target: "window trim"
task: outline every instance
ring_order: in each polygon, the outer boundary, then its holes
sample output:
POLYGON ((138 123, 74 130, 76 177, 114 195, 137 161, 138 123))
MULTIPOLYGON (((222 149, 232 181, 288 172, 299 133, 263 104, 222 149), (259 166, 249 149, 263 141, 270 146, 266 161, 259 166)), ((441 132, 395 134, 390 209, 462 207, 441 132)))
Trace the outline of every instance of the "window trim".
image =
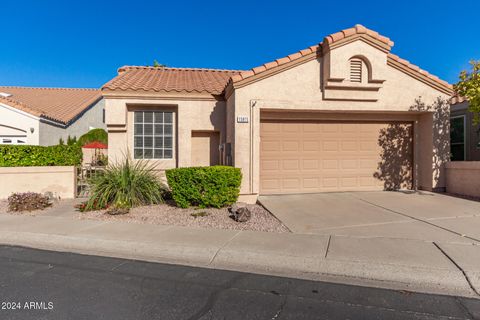
MULTIPOLYGON (((455 116, 451 116, 450 118, 450 122, 454 119, 463 118, 463 139, 464 153, 464 157, 463 161, 467 161, 466 150, 467 152, 467 146, 466 139, 467 141, 466 122, 466 115, 459 115, 455 116)), ((450 139, 450 151, 452 145, 460 145, 461 143, 452 143, 450 139)), ((451 131, 451 128, 450 129, 451 131)))
MULTIPOLYGON (((175 161, 176 157, 176 121, 176 114, 175 110, 164 108, 166 109, 135 109, 131 110, 131 134, 131 147, 133 154, 133 159, 136 160, 159 161, 175 161), (172 132, 170 136, 172 139, 172 144, 171 148, 166 149, 171 149, 173 155, 169 158, 161 157, 163 158, 155 158, 155 149, 156 148, 152 147, 153 153, 153 158, 135 158, 135 149, 140 149, 135 147, 135 124, 138 124, 135 120, 135 114, 139 112, 143 113, 148 112, 156 113, 154 112, 168 113, 172 113, 172 119, 171 124, 172 128, 172 132)), ((169 136, 167 135, 166 137, 163 132, 162 139, 169 136)), ((156 135, 152 134, 152 138, 154 139, 156 135)), ((162 122, 163 126, 164 125, 169 123, 162 122)), ((153 127, 156 122, 152 122, 153 127)), ((142 150, 146 149, 142 145, 142 150)), ((155 141, 152 141, 153 146, 155 141)), ((142 138, 144 135, 142 132, 142 138)), ((146 122, 141 122, 144 124, 146 122)), ((160 148, 164 150, 165 148, 160 148)))

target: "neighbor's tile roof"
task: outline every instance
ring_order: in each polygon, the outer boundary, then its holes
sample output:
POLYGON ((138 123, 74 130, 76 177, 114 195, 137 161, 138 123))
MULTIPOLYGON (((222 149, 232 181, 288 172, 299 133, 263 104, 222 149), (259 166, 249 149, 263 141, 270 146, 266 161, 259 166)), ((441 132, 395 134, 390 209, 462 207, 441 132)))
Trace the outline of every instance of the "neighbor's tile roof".
POLYGON ((118 70, 119 75, 103 86, 101 90, 140 91, 169 92, 188 92, 207 93, 217 95, 222 93, 230 77, 238 73, 240 71, 232 70, 200 69, 186 68, 152 67, 130 66, 124 66, 118 70))
POLYGON ((0 102, 39 117, 47 118, 65 124, 67 124, 98 100, 101 99, 101 92, 96 89, 62 88, 42 88, 26 87, 0 86, 0 93, 11 94, 7 97, 0 96, 0 102))

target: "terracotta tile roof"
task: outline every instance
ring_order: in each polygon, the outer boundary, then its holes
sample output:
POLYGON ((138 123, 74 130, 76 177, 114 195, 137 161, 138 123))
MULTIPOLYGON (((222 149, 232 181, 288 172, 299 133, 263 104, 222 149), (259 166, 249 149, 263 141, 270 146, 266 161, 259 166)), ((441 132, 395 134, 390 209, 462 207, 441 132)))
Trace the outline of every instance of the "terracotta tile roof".
POLYGON ((5 93, 11 96, 5 97, 0 95, 0 102, 39 117, 45 118, 59 122, 63 124, 68 124, 86 109, 101 98, 101 92, 96 89, 62 88, 40 88, 26 87, 0 86, 0 93, 5 93))
POLYGON ((309 54, 318 52, 325 43, 330 45, 343 39, 359 34, 366 34, 382 42, 389 47, 393 45, 393 41, 386 37, 380 35, 378 32, 368 29, 361 25, 355 25, 357 26, 326 36, 324 41, 318 44, 291 54, 286 57, 278 59, 247 71, 241 72, 237 75, 232 77, 232 82, 237 82, 271 69, 299 59, 309 54))
MULTIPOLYGON (((126 66, 119 69, 119 75, 103 86, 102 90, 138 91, 171 92, 205 92, 216 95, 222 94, 227 84, 242 81, 292 62, 298 61, 304 57, 319 54, 324 46, 329 46, 344 39, 364 35, 368 38, 373 39, 388 51, 395 44, 390 39, 361 25, 355 26, 327 36, 322 42, 284 57, 264 64, 246 71, 234 70, 225 70, 178 68, 164 68, 133 66, 126 66)), ((388 53, 388 58, 399 64, 426 81, 432 81, 444 91, 449 93, 453 87, 446 82, 395 55, 388 53)))
POLYGON ((340 40, 359 34, 364 34, 368 35, 390 47, 394 46, 394 42, 387 37, 381 35, 377 32, 369 29, 359 24, 358 24, 353 27, 348 29, 343 30, 325 37, 324 42, 331 44, 340 40))
POLYGON ((433 75, 426 71, 421 69, 417 66, 404 59, 403 59, 398 56, 394 54, 389 53, 387 57, 395 61, 424 76, 432 80, 433 80, 443 86, 447 87, 451 90, 453 90, 453 86, 447 82, 434 75, 433 75))
POLYGON ((101 89, 105 91, 111 90, 130 91, 128 90, 139 91, 168 92, 188 92, 207 93, 217 95, 222 93, 230 77, 239 73, 239 71, 233 70, 202 69, 186 68, 152 67, 130 66, 123 66, 118 71, 119 75, 107 83, 101 89))
POLYGON ((299 51, 282 58, 276 60, 271 62, 266 63, 261 66, 253 68, 251 70, 239 72, 238 74, 232 76, 231 80, 234 82, 237 82, 259 74, 270 69, 274 68, 299 59, 309 54, 316 53, 319 48, 319 45, 316 45, 299 51))
POLYGON ((468 101, 465 97, 456 95, 452 96, 450 100, 450 104, 453 105, 462 103, 466 101, 468 101))
MULTIPOLYGON (((269 70, 293 61, 298 60, 307 55, 320 51, 323 46, 327 44, 330 45, 346 38, 364 34, 369 36, 381 42, 389 47, 393 46, 394 42, 382 35, 361 25, 355 25, 357 26, 326 36, 322 42, 318 44, 276 60, 262 65, 247 71, 240 72, 236 75, 232 76, 231 80, 233 83, 244 80, 269 70)), ((446 91, 451 91, 452 87, 448 82, 444 81, 412 64, 406 60, 400 58, 394 54, 388 53, 388 57, 410 69, 414 72, 423 77, 425 77, 439 84, 440 86, 445 87, 446 91)))

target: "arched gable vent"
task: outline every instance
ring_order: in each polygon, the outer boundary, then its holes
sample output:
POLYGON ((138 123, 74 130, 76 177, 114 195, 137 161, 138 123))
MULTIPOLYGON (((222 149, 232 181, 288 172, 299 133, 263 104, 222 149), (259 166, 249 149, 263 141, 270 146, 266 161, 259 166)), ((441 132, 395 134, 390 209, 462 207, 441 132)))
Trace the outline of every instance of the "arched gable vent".
POLYGON ((361 83, 364 77, 364 74, 366 70, 364 62, 359 58, 353 58, 351 59, 350 60, 350 82, 361 83))

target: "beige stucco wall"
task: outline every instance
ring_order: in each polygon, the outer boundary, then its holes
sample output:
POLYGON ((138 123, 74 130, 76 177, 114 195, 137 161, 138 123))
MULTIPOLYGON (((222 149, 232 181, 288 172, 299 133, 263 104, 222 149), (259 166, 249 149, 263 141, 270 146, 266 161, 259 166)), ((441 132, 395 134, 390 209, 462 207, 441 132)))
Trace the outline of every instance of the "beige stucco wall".
POLYGON ((0 136, 26 136, 27 144, 32 145, 39 145, 39 118, 4 104, 0 104, 0 136))
MULTIPOLYGON (((374 97, 377 101, 353 101, 362 98, 361 91, 342 90, 345 101, 337 100, 325 100, 322 89, 321 58, 315 59, 282 72, 238 88, 234 90, 235 106, 235 116, 227 126, 234 126, 235 134, 234 165, 242 169, 244 177, 241 190, 242 194, 258 194, 259 178, 259 123, 261 110, 300 110, 312 112, 335 112, 337 120, 341 119, 349 113, 359 113, 375 115, 387 112, 401 112, 415 116, 417 132, 421 135, 415 153, 417 159, 418 187, 425 189, 440 189, 445 187, 443 167, 448 158, 448 119, 448 109, 442 108, 442 115, 438 116, 433 112, 437 105, 437 99, 448 99, 447 95, 387 64, 386 53, 371 54, 365 45, 349 45, 342 47, 342 57, 354 56, 360 54, 368 58, 373 69, 381 69, 375 77, 385 80, 374 97), (249 116, 249 123, 235 123, 236 116, 249 116), (346 54, 345 49, 350 47, 350 55, 346 54)), ((348 78, 346 60, 344 66, 336 69, 336 77, 348 78)))
POLYGON ((44 167, 0 167, 0 179, 2 182, 0 185, 0 199, 5 199, 13 193, 18 192, 35 192, 39 193, 52 192, 55 197, 59 197, 65 199, 70 199, 75 197, 76 191, 76 174, 75 167, 71 166, 58 166, 50 167, 46 166, 44 167))
POLYGON ((66 127, 42 120, 39 124, 40 128, 39 144, 45 146, 58 144, 60 137, 66 142, 68 136, 69 136, 78 138, 93 128, 99 128, 106 129, 106 125, 103 121, 104 100, 102 99, 93 105, 72 123, 66 127))
POLYGON ((480 197, 480 161, 454 161, 446 164, 446 191, 450 193, 456 194, 476 197, 480 197))
POLYGON ((220 134, 220 139, 221 143, 225 141, 225 101, 216 101, 213 97, 201 99, 198 98, 190 100, 182 99, 165 99, 160 96, 156 97, 113 98, 109 96, 105 97, 106 107, 106 119, 109 135, 109 147, 108 152, 109 162, 121 161, 126 154, 133 155, 133 114, 135 110, 170 110, 174 112, 174 158, 161 160, 147 160, 151 163, 155 165, 158 170, 163 170, 178 167, 186 167, 191 166, 192 131, 218 131, 220 134))
POLYGON ((86 148, 82 148, 82 155, 83 153, 82 163, 83 165, 87 165, 92 163, 92 160, 95 160, 95 158, 101 156, 99 155, 107 156, 108 152, 108 149, 98 149, 86 148))

